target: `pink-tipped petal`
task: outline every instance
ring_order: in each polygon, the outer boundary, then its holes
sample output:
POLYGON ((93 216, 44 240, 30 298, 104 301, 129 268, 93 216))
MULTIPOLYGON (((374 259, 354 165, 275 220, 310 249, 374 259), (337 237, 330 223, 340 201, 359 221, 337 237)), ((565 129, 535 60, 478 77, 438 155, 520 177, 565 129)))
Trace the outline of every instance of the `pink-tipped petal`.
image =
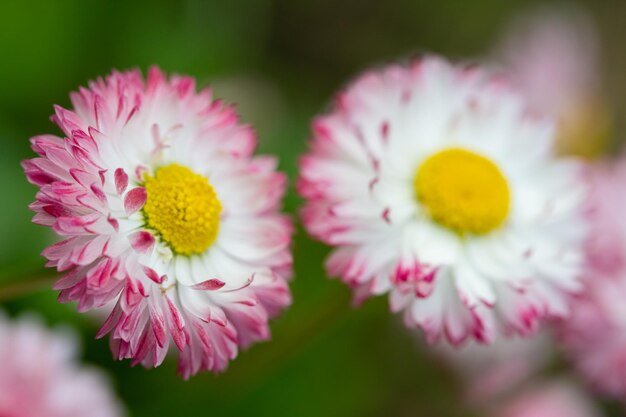
POLYGON ((145 231, 139 231, 129 235, 129 240, 132 246, 136 251, 144 253, 149 251, 153 248, 155 244, 155 239, 151 232, 145 231))
POLYGON ((210 291, 214 291, 224 287, 225 284, 226 283, 218 279, 211 279, 202 282, 193 286, 192 288, 196 290, 210 291))
POLYGON ((137 187, 128 192, 124 198, 124 207, 128 215, 135 213, 143 207, 147 199, 147 194, 145 188, 141 187, 137 187))
POLYGON ((121 168, 117 168, 115 171, 114 175, 114 179, 117 193, 121 195, 123 194, 127 187, 129 182, 129 180, 128 176, 125 171, 121 168))

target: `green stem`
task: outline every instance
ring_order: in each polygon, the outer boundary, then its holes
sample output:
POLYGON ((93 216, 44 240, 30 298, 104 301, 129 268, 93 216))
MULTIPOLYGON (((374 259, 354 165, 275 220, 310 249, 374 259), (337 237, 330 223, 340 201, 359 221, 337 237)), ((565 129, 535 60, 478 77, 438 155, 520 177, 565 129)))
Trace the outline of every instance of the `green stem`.
MULTIPOLYGON (((250 382, 247 386, 249 390, 254 390, 259 382, 267 377, 268 373, 276 371, 280 365, 285 363, 304 349, 316 338, 320 337, 322 333, 328 331, 337 324, 351 310, 349 303, 344 294, 338 293, 324 303, 319 303, 316 308, 304 315, 309 318, 304 322, 294 322, 275 328, 275 333, 283 336, 276 337, 269 346, 262 344, 256 348, 260 351, 247 365, 245 371, 245 379, 250 382)), ((236 384, 240 385, 241 376, 229 375, 236 384)), ((245 387, 240 390, 245 392, 245 387)))
POLYGON ((45 276, 36 277, 32 279, 18 280, 19 281, 9 283, 0 287, 0 302, 5 302, 17 298, 29 295, 35 292, 50 288, 52 284, 56 279, 57 275, 43 275, 45 276))

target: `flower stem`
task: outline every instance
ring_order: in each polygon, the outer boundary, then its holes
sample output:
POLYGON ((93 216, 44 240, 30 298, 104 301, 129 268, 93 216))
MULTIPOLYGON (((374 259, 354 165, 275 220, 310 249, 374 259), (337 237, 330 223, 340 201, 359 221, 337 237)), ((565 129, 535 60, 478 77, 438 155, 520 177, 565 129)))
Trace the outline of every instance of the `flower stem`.
POLYGON ((0 287, 0 302, 8 301, 16 298, 23 297, 50 287, 56 278, 56 275, 45 275, 29 279, 24 279, 9 283, 0 287))

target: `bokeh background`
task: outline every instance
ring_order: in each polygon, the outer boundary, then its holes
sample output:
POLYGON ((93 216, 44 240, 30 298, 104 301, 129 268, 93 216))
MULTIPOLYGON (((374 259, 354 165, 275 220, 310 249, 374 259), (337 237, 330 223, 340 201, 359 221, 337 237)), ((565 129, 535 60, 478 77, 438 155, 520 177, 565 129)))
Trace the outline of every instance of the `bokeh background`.
MULTIPOLYGON (((0 307, 12 316, 27 311, 37 311, 51 327, 63 322, 76 328, 82 341, 84 361, 105 368, 130 416, 174 415, 179 416, 395 416, 456 417, 481 415, 479 411, 460 405, 461 385, 449 366, 428 354, 420 335, 405 331, 399 318, 389 315, 386 298, 372 299, 359 309, 351 308, 351 295, 346 286, 325 276, 321 266, 328 249, 306 237, 299 227, 295 242, 295 278, 291 285, 295 303, 272 324, 273 340, 244 351, 223 375, 202 374, 185 383, 175 374, 175 361, 169 359, 161 368, 149 371, 111 360, 107 341, 94 341, 99 319, 76 313, 74 307, 57 304, 55 293, 49 289, 55 273, 44 270, 40 251, 55 239, 49 231, 31 224, 28 207, 36 190, 26 182, 18 162, 32 156, 27 138, 39 133, 58 133, 49 120, 53 104, 69 105, 68 92, 113 69, 142 68, 157 64, 167 71, 194 75, 202 86, 211 84, 217 96, 238 104, 242 119, 257 128, 261 152, 277 154, 292 182, 284 206, 294 216, 300 203, 293 186, 297 170, 297 156, 306 149, 310 117, 326 108, 333 93, 366 66, 430 51, 456 59, 478 59, 491 54, 511 21, 531 9, 544 6, 549 2, 522 0, 446 0, 436 1, 394 0, 244 0, 126 1, 104 0, 4 1, 0 5, 0 307)), ((619 132, 626 122, 626 53, 622 44, 626 1, 551 2, 552 9, 576 7, 589 15, 598 32, 600 84, 614 123, 605 148, 614 153, 620 146, 619 132)), ((622 416, 615 404, 603 403, 608 415, 622 416)))

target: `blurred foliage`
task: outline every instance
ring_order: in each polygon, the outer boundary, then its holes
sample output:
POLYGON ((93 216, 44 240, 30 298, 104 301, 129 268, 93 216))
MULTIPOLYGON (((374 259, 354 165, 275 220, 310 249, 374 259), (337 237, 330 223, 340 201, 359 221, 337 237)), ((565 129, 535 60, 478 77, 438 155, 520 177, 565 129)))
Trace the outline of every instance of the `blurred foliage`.
MULTIPOLYGON (((31 224, 28 208, 36 189, 26 183, 18 162, 31 156, 27 138, 40 133, 57 131, 48 119, 54 103, 69 106, 68 92, 113 69, 146 68, 155 63, 169 72, 187 73, 198 77, 200 85, 213 84, 217 95, 239 104, 243 120, 257 126, 261 152, 277 154, 293 182, 296 176, 297 156, 305 150, 310 118, 326 107, 334 91, 366 66, 427 51, 463 59, 477 57, 489 51, 509 20, 523 9, 546 2, 522 0, 456 0, 434 1, 324 0, 136 1, 102 0, 21 1, 8 0, 0 3, 0 50, 3 56, 0 72, 0 187, 4 196, 0 211, 0 285, 55 275, 45 270, 39 252, 54 239, 50 232, 31 224)), ((184 383, 175 374, 175 361, 169 360, 161 369, 148 371, 111 360, 106 341, 93 341, 98 319, 76 313, 74 307, 56 304, 54 293, 48 289, 4 303, 8 312, 40 311, 49 323, 67 322, 81 330, 86 360, 107 369, 131 416, 177 415, 248 416, 391 416, 460 417, 471 414, 460 409, 457 384, 447 369, 424 354, 420 336, 404 331, 399 319, 388 314, 386 299, 371 300, 358 310, 351 308, 349 290, 341 283, 326 279, 321 266, 328 249, 312 241, 300 230, 295 241, 294 305, 273 323, 273 342, 257 345, 241 355, 224 375, 204 374, 184 383)), ((598 23, 605 48, 608 88, 618 110, 626 89, 619 79, 626 67, 626 56, 620 52, 625 5, 617 1, 589 2, 585 3, 598 23)), ((295 216, 300 201, 291 187, 286 200, 286 210, 295 216)))

